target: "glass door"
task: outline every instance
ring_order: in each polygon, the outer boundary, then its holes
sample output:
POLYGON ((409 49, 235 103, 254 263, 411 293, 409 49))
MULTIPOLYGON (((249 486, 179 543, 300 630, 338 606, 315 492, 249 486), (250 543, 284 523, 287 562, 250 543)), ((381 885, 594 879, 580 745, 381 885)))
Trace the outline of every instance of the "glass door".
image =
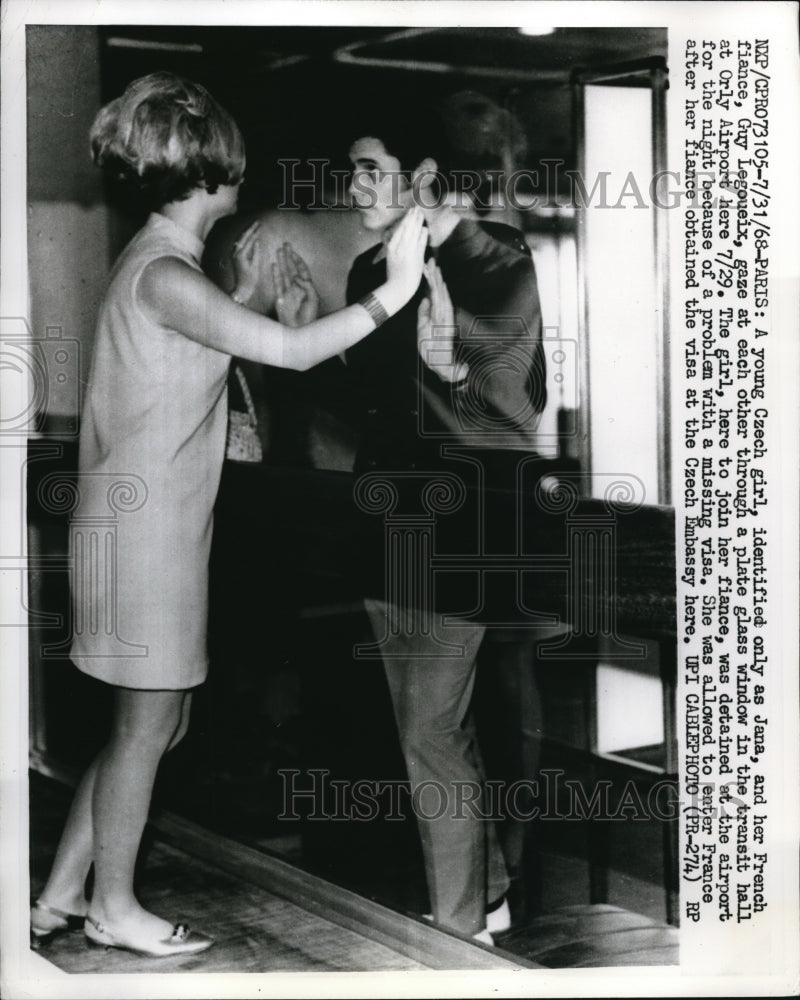
POLYGON ((638 503, 669 504, 669 374, 667 332, 666 221, 656 199, 657 180, 665 171, 665 104, 666 70, 660 58, 573 74, 575 92, 577 169, 572 182, 578 220, 579 327, 583 369, 582 414, 583 467, 590 475, 590 493, 602 498, 610 477, 633 482, 638 503))

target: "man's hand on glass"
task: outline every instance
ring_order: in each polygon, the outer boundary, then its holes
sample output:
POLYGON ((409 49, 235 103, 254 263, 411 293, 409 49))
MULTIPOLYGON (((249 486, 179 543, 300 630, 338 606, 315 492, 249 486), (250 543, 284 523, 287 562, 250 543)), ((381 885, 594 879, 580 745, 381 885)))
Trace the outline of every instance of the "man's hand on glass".
POLYGON ((455 359, 455 344, 458 334, 453 305, 440 270, 435 261, 430 259, 423 268, 430 293, 419 304, 417 320, 417 337, 418 349, 425 364, 444 381, 450 383, 462 383, 467 379, 468 369, 466 363, 457 363, 455 359))

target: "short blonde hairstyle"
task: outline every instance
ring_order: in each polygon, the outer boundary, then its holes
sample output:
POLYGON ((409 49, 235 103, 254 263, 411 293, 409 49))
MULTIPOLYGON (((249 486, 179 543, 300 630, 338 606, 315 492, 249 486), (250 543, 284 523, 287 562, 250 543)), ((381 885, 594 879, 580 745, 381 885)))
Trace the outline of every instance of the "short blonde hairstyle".
POLYGON ((116 177, 134 185, 156 206, 185 199, 193 189, 203 186, 212 194, 221 185, 240 183, 244 173, 245 155, 243 139, 234 120, 203 87, 167 72, 157 72, 133 81, 122 95, 101 109, 91 128, 90 141, 93 161, 116 177))

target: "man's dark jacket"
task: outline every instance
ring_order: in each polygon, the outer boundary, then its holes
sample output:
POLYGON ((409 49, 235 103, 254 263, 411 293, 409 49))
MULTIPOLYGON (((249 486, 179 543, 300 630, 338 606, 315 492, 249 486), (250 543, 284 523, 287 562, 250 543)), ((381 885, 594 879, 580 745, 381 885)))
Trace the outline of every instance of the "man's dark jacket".
MULTIPOLYGON (((417 308, 427 290, 424 280, 415 296, 396 314, 348 352, 346 358, 362 435, 355 472, 440 469, 443 446, 466 446, 497 451, 533 452, 537 417, 545 404, 545 369, 541 338, 541 312, 533 263, 522 233, 507 225, 464 219, 440 246, 432 250, 455 308, 458 328, 456 359, 470 366, 466 381, 457 387, 444 382, 422 362, 417 347, 417 308)), ((386 281, 386 261, 380 247, 373 247, 355 259, 348 280, 347 299, 350 304, 386 281)))

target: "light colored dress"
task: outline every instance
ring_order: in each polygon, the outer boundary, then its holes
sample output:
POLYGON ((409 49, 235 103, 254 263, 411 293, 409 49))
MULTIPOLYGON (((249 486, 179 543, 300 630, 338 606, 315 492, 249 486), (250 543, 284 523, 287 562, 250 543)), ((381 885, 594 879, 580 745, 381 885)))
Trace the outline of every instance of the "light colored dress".
POLYGON ((225 450, 229 356, 151 321, 142 311, 135 291, 145 265, 161 257, 177 257, 199 271, 203 242, 166 217, 155 212, 123 252, 113 270, 99 317, 89 385, 82 415, 77 502, 71 528, 73 607, 73 641, 70 656, 82 671, 114 685, 142 689, 186 689, 203 682, 207 672, 208 567, 214 508, 225 450))

